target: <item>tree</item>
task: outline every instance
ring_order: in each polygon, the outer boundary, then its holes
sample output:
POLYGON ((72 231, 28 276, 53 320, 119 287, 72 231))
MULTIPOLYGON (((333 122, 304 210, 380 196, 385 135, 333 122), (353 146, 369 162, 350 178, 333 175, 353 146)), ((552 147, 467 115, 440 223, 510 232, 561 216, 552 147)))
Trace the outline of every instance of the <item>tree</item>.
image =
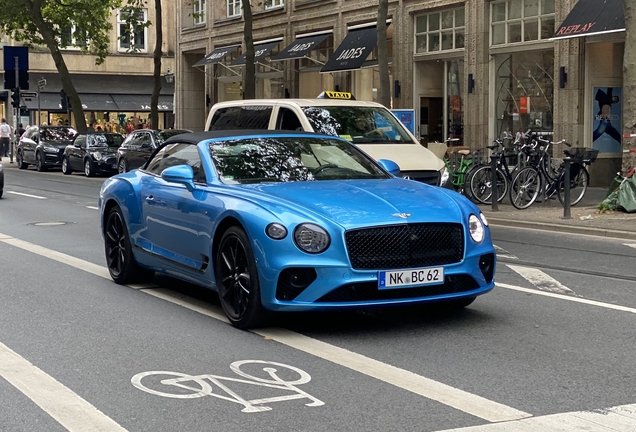
POLYGON ((389 72, 388 61, 387 38, 387 24, 386 24, 388 12, 388 0, 379 0, 379 5, 377 23, 377 36, 378 58, 380 78, 379 93, 379 102, 390 109, 391 107, 391 94, 389 72))
POLYGON ((242 0, 244 23, 244 39, 246 47, 246 51, 244 77, 244 84, 243 99, 252 99, 256 98, 256 84, 255 73, 256 69, 255 62, 255 55, 253 39, 253 18, 250 0, 242 0))
POLYGON ((82 0, 2 0, 0 11, 0 30, 14 39, 23 42, 27 45, 43 45, 49 49, 61 79, 63 88, 70 100, 77 129, 81 132, 87 129, 82 105, 61 52, 61 47, 68 46, 68 28, 72 29, 70 42, 84 53, 95 54, 97 64, 101 64, 108 53, 109 38, 108 34, 112 27, 110 20, 112 10, 119 6, 119 0, 88 1, 82 0))
MULTIPOLYGON (((632 135, 636 134, 636 51, 634 48, 636 45, 636 4, 632 1, 624 0, 624 15, 625 19, 626 35, 623 64, 623 133, 632 135)), ((623 174, 627 174, 630 170, 636 167, 636 152, 623 153, 622 166, 622 170, 623 174)), ((623 150, 636 150, 636 137, 632 138, 623 138, 623 150)))

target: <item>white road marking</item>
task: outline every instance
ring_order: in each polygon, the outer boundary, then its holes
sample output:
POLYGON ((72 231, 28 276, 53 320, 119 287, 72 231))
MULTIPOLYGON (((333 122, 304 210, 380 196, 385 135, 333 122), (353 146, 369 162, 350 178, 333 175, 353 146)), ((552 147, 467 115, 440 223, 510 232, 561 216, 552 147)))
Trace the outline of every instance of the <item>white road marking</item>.
POLYGON ((496 252, 498 258, 505 258, 509 259, 518 260, 518 258, 510 253, 504 249, 496 245, 494 245, 496 252))
POLYGON ((574 294, 573 291, 562 284, 539 269, 514 265, 506 264, 507 268, 508 267, 523 277, 541 290, 546 291, 564 294, 574 294))
POLYGON ((72 432, 94 431, 107 432, 125 432, 125 429, 65 386, 20 356, 5 345, 0 342, 0 376, 28 397, 48 414, 68 430, 72 432))
POLYGON ((623 244, 626 246, 631 247, 636 249, 636 243, 632 243, 634 244, 623 244))
POLYGON ((496 282, 496 286, 517 291, 565 300, 573 302, 596 306, 608 309, 632 313, 636 314, 636 309, 628 307, 617 305, 576 297, 532 289, 525 288, 503 283, 496 282))
MULTIPOLYGON (((532 415, 515 409, 410 372, 344 349, 283 329, 262 329, 253 332, 264 337, 303 351, 431 399, 492 422, 518 420, 532 415)), ((80 269, 104 278, 111 279, 106 268, 0 233, 0 241, 80 269)), ((176 304, 226 323, 229 322, 220 307, 179 294, 166 289, 152 290, 140 290, 143 292, 176 304)), ((636 313, 636 309, 570 296, 532 289, 528 289, 507 284, 497 283, 498 287, 625 312, 636 313)))
POLYGON ((546 431, 555 432, 587 431, 604 432, 623 432, 636 430, 636 404, 589 411, 583 411, 557 414, 528 418, 515 421, 486 425, 451 429, 438 432, 506 432, 510 431, 521 432, 542 432, 546 431))
POLYGON ((95 210, 99 210, 99 207, 93 206, 86 206, 86 208, 95 210))
POLYGON ((40 196, 39 196, 23 193, 12 191, 7 191, 7 193, 17 195, 44 200, 48 198, 40 196))

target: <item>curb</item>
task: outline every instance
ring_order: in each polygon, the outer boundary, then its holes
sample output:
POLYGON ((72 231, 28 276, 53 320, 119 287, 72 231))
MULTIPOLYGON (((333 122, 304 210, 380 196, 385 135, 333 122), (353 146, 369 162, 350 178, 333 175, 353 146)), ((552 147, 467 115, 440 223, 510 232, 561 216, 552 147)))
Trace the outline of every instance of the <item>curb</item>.
POLYGON ((584 227, 550 223, 526 221, 522 221, 494 218, 488 215, 488 221, 490 225, 514 227, 519 228, 524 228, 555 232, 581 234, 586 235, 633 240, 636 240, 636 232, 589 227, 584 227))

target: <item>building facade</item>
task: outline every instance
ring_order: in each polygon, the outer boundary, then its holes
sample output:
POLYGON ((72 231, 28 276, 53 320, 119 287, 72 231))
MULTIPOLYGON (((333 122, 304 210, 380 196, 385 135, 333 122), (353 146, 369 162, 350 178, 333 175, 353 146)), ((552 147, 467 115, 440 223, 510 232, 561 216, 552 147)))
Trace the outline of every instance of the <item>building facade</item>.
MULTIPOLYGON (((121 132, 132 126, 141 127, 148 123, 150 115, 150 102, 153 86, 153 54, 156 39, 154 26, 136 28, 127 33, 128 24, 122 20, 119 10, 114 10, 110 19, 111 25, 109 54, 101 65, 95 65, 96 56, 82 53, 70 43, 62 51, 74 85, 82 102, 87 124, 103 125, 121 132)), ((29 48, 29 91, 38 91, 38 83, 46 83, 39 92, 39 98, 23 99, 20 120, 23 125, 44 124, 56 124, 58 120, 74 124, 74 117, 68 115, 61 96, 62 84, 50 52, 44 47, 29 48)), ((174 20, 175 0, 162 2, 163 23, 162 64, 162 76, 175 70, 174 56, 176 40, 174 20)), ((159 101, 159 128, 172 127, 174 123, 174 84, 163 80, 159 101)), ((13 119, 13 108, 7 92, 0 91, 0 116, 13 119)), ((20 45, 6 36, 0 35, 0 67, 4 64, 4 46, 20 45)), ((155 20, 154 2, 148 2, 139 21, 155 20)), ((72 38, 72 26, 68 28, 68 41, 72 38)))
MULTIPOLYGON (((389 2, 389 24, 387 34, 392 101, 392 108, 415 110, 415 132, 423 143, 454 137, 473 149, 483 148, 495 139, 531 129, 555 140, 565 139, 578 147, 596 148, 600 152, 597 161, 591 166, 592 185, 608 185, 620 168, 621 156, 620 129, 621 111, 622 61, 625 34, 621 0, 607 0, 601 4, 592 0, 397 0, 389 2)), ((315 97, 325 90, 350 91, 358 100, 378 100, 379 78, 375 30, 378 0, 267 0, 253 3, 253 34, 256 56, 257 98, 315 97)), ((182 6, 177 8, 176 121, 180 127, 202 130, 209 107, 216 102, 242 98, 244 52, 242 11, 240 0, 199 1, 179 0, 182 6)), ((554 157, 562 155, 562 148, 554 148, 554 157)))

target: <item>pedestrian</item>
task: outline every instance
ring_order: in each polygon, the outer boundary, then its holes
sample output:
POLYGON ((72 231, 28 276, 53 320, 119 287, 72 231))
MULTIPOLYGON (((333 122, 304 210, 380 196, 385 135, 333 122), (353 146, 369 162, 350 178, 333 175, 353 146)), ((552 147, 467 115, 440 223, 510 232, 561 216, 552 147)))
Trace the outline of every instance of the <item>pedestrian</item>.
POLYGON ((63 122, 61 118, 57 120, 57 126, 63 126, 63 122))
POLYGON ((2 118, 0 121, 0 157, 7 157, 9 149, 12 131, 10 126, 6 123, 6 119, 2 118))
POLYGON ((21 139, 23 134, 26 132, 25 128, 24 128, 22 123, 20 123, 18 124, 17 133, 17 140, 21 139))

